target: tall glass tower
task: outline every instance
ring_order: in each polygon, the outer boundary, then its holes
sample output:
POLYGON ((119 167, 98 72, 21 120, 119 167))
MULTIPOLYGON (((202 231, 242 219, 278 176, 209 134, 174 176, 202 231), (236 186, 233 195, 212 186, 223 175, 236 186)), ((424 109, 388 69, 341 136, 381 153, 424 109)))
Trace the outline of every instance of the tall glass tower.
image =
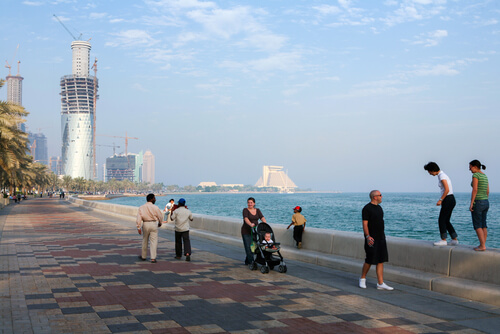
POLYGON ((60 82, 61 90, 61 120, 62 142, 62 171, 64 175, 69 175, 73 178, 80 177, 87 179, 93 179, 93 156, 95 153, 93 149, 94 129, 94 105, 98 86, 96 77, 89 75, 90 55, 91 43, 84 41, 73 41, 71 45, 72 51, 72 75, 67 75, 62 77, 60 82))
MULTIPOLYGON (((17 104, 22 106, 22 82, 24 78, 20 76, 19 71, 19 65, 18 68, 18 75, 11 75, 9 66, 9 74, 6 78, 7 86, 7 100, 8 102, 17 104)), ((24 132, 26 132, 26 128, 24 123, 20 123, 19 128, 24 132)))

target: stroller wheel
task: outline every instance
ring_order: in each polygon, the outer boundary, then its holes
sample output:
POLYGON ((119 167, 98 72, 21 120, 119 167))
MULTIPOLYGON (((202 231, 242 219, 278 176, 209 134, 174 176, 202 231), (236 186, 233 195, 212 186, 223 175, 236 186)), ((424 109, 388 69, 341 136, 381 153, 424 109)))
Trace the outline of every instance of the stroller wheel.
POLYGON ((280 273, 285 273, 287 272, 287 268, 286 265, 279 265, 278 269, 280 273))
POLYGON ((269 273, 269 268, 266 266, 262 266, 260 270, 262 272, 260 273, 266 274, 264 273, 269 273))
POLYGON ((257 270, 257 264, 254 262, 248 265, 248 266, 250 270, 257 270))

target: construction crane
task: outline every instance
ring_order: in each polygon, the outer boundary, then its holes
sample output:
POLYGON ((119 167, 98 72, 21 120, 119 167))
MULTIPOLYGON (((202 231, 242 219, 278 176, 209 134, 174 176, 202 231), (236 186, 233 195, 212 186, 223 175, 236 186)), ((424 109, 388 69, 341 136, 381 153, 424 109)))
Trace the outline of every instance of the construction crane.
MULTIPOLYGON (((7 60, 5 61, 6 63, 5 67, 9 69, 9 76, 11 76, 11 66, 7 60)), ((19 43, 17 46, 13 57, 11 63, 15 62, 14 61, 19 48, 19 43)), ((18 61, 18 76, 19 74, 19 65, 20 61, 18 61)))
POLYGON ((95 180, 97 175, 96 172, 96 111, 97 89, 97 76, 96 78, 97 70, 97 58, 95 58, 95 62, 92 66, 93 71, 94 69, 94 85, 93 90, 94 88, 93 97, 93 177, 95 180))
POLYGON ((116 150, 114 149, 119 148, 121 147, 114 144, 116 143, 113 143, 113 145, 104 145, 100 144, 96 146, 105 147, 113 147, 113 156, 116 155, 116 150))
POLYGON ((125 156, 127 157, 128 167, 130 170, 130 163, 128 157, 128 139, 134 139, 138 140, 140 138, 134 137, 129 137, 126 131, 125 136, 119 136, 105 135, 101 134, 98 136, 103 136, 117 138, 125 138, 125 156))
POLYGON ((71 35, 74 40, 80 40, 82 36, 82 32, 77 39, 73 34, 55 14, 53 14, 53 15, 59 22, 67 32, 71 35))

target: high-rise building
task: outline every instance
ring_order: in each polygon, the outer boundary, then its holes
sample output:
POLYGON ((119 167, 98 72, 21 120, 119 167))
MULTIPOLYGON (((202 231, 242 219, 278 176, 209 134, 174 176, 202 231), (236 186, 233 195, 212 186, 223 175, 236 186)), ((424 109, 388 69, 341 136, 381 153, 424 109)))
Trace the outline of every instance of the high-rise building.
POLYGON ((110 181, 111 179, 122 180, 128 179, 126 180, 134 181, 134 167, 136 163, 137 154, 128 154, 128 156, 122 155, 115 155, 106 159, 106 181, 110 181))
POLYGON ((134 182, 142 182, 142 178, 143 158, 143 153, 141 150, 138 155, 137 153, 135 160, 134 177, 134 182))
POLYGON ((274 187, 279 189, 284 192, 291 192, 294 188, 298 188, 295 184, 288 176, 283 170, 283 166, 263 166, 263 175, 259 179, 255 185, 257 187, 274 187))
POLYGON ((74 178, 79 177, 83 177, 86 179, 92 179, 94 168, 93 164, 94 158, 94 105, 97 98, 97 91, 98 83, 96 77, 89 75, 90 51, 91 45, 88 41, 72 41, 71 47, 72 49, 72 75, 67 75, 62 77, 60 82, 61 90, 61 120, 62 142, 62 162, 63 174, 68 175, 74 178))
MULTIPOLYGON (((24 78, 20 76, 19 71, 19 66, 17 75, 11 75, 10 70, 10 66, 8 66, 9 70, 9 74, 6 78, 7 90, 7 102, 14 103, 22 106, 22 82, 24 78)), ((22 131, 26 131, 25 123, 21 123, 19 127, 22 131)))
POLYGON ((61 161, 60 157, 54 156, 49 158, 49 167, 56 175, 60 175, 62 174, 62 170, 61 161))
POLYGON ((28 138, 30 143, 30 147, 31 153, 33 157, 34 162, 38 162, 47 165, 49 165, 48 155, 48 151, 47 138, 43 133, 38 133, 34 134, 29 131, 28 138))
POLYGON ((151 151, 149 150, 148 150, 144 153, 143 158, 142 177, 142 181, 146 183, 154 184, 155 182, 155 158, 151 151))

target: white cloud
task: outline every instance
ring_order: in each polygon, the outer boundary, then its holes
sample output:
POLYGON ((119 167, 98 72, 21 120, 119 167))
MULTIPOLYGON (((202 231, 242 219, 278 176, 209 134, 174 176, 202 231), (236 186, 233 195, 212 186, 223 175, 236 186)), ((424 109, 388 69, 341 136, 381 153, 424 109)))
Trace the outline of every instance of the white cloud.
POLYGON ((490 19, 486 20, 483 20, 477 23, 480 25, 485 26, 494 25, 498 24, 498 20, 494 19, 490 19))
POLYGON ((442 40, 443 39, 448 36, 448 32, 445 30, 437 30, 430 32, 422 34, 421 34, 415 37, 416 40, 412 42, 412 44, 419 45, 423 45, 426 47, 430 47, 438 45, 442 40))
POLYGON ((454 68, 456 64, 453 63, 449 64, 440 64, 432 66, 426 66, 419 69, 414 70, 410 72, 416 76, 451 76, 456 75, 460 73, 457 69, 454 68))
POLYGON ((229 60, 224 61, 220 63, 221 67, 248 72, 267 72, 271 73, 277 71, 294 72, 303 69, 300 63, 301 59, 301 55, 295 52, 283 53, 279 53, 273 54, 265 58, 244 62, 240 62, 229 60))
POLYGON ((325 15, 337 14, 341 12, 341 10, 339 7, 330 5, 322 5, 320 6, 314 6, 313 9, 317 10, 320 14, 325 15))
POLYGON ((145 88, 139 83, 135 83, 132 85, 132 89, 137 91, 144 92, 148 92, 150 91, 145 88))
POLYGON ((43 2, 37 1, 24 1, 22 2, 24 5, 33 6, 40 6, 44 4, 43 2))
POLYGON ((421 86, 407 86, 407 83, 400 80, 380 80, 376 81, 364 82, 353 86, 353 89, 347 93, 343 94, 333 95, 333 97, 340 98, 355 98, 373 96, 390 96, 405 95, 414 94, 428 89, 427 87, 421 86))
POLYGON ((91 13, 89 16, 90 19, 101 19, 106 17, 109 15, 106 13, 91 13))
POLYGON ((271 55, 269 57, 261 59, 248 62, 249 67, 253 70, 259 71, 270 72, 278 70, 284 71, 295 72, 301 68, 300 62, 301 56, 297 53, 291 52, 289 53, 279 53, 271 55))
POLYGON ((150 46, 159 42, 151 37, 148 32, 143 30, 131 29, 132 30, 127 30, 117 33, 111 33, 111 35, 115 37, 113 41, 108 42, 104 45, 108 46, 117 47, 125 47, 150 46))
POLYGON ((202 9, 215 8, 217 7, 216 3, 209 1, 187 0, 162 0, 156 1, 150 0, 146 0, 145 3, 154 7, 158 7, 167 10, 180 10, 197 8, 202 9))
POLYGON ((444 5, 446 4, 446 0, 405 0, 401 2, 400 6, 385 18, 381 19, 386 25, 391 26, 407 22, 416 21, 426 19, 440 14, 446 9, 444 5))
POLYGON ((287 40, 286 37, 267 32, 263 32, 261 33, 254 33, 249 36, 241 41, 236 45, 245 46, 249 46, 262 51, 277 51, 282 48, 287 40))
POLYGON ((196 87, 203 90, 213 91, 217 91, 221 88, 225 88, 232 87, 233 85, 231 81, 232 80, 223 79, 221 80, 214 80, 210 83, 201 84, 197 84, 196 87))
POLYGON ((119 18, 121 19, 112 19, 108 21, 113 24, 114 23, 124 22, 126 20, 119 18))
POLYGON ((187 16, 196 22, 202 25, 207 33, 223 38, 229 39, 231 37, 244 31, 252 31, 260 28, 250 14, 248 7, 239 7, 238 8, 226 10, 227 9, 215 9, 209 12, 200 10, 188 11, 187 16))

